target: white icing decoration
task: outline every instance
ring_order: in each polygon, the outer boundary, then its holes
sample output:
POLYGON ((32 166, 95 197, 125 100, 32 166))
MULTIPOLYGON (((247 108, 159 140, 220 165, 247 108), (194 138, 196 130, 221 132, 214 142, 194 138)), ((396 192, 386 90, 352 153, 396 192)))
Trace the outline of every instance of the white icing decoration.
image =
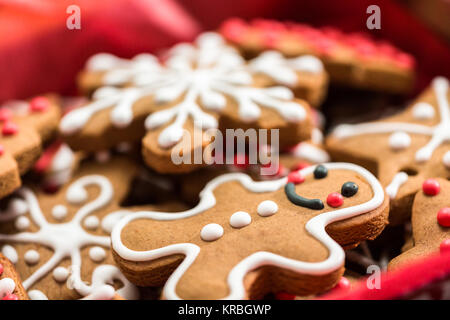
MULTIPOLYGON (((346 219, 372 211, 382 205, 385 196, 383 188, 377 179, 367 170, 354 164, 344 163, 327 163, 323 165, 329 170, 351 170, 367 181, 373 191, 373 197, 365 203, 353 206, 325 212, 318 215, 309 220, 305 227, 309 234, 320 241, 329 251, 328 259, 318 262, 307 262, 294 260, 269 252, 257 252, 244 259, 235 266, 228 275, 227 282, 229 286, 229 294, 226 299, 243 299, 246 292, 242 281, 248 272, 264 265, 272 265, 299 273, 306 274, 318 275, 334 271, 344 264, 345 254, 341 246, 332 239, 325 231, 326 226, 334 222, 346 219)), ((111 236, 113 249, 122 258, 131 261, 147 261, 177 254, 181 254, 186 257, 168 279, 163 290, 163 295, 168 299, 180 299, 176 292, 176 287, 179 280, 195 260, 200 251, 200 247, 191 243, 183 243, 173 244, 153 250, 141 251, 132 250, 125 246, 121 239, 121 232, 128 223, 137 219, 150 219, 167 221, 187 218, 201 213, 215 206, 217 202, 213 192, 219 185, 231 181, 237 181, 248 190, 256 193, 273 192, 285 186, 287 182, 287 177, 276 180, 255 182, 249 176, 239 173, 221 175, 209 182, 200 194, 200 201, 196 207, 179 213, 144 211, 132 213, 122 218, 114 227, 111 236)), ((305 177, 313 173, 316 166, 310 166, 301 170, 300 174, 305 177)))
POLYGON ((298 158, 309 161, 313 163, 321 163, 330 161, 330 157, 326 151, 312 144, 305 142, 301 142, 296 146, 292 149, 291 154, 298 158))
POLYGON ((31 290, 27 292, 30 299, 33 300, 48 300, 47 296, 41 291, 39 290, 31 290))
POLYGON ((353 125, 342 125, 335 128, 333 135, 339 139, 344 139, 349 137, 367 134, 386 133, 401 131, 408 133, 426 135, 431 137, 428 143, 417 151, 414 158, 418 162, 424 162, 430 159, 434 151, 443 143, 450 140, 450 109, 447 97, 447 93, 449 85, 448 79, 441 77, 436 77, 432 82, 432 87, 435 93, 440 117, 440 122, 434 126, 426 126, 418 124, 399 122, 376 122, 353 125))
POLYGON ((210 223, 203 227, 200 234, 202 240, 207 241, 213 241, 218 239, 221 238, 224 232, 223 227, 218 224, 214 223, 210 223))
POLYGON ((278 210, 278 206, 274 201, 270 200, 265 200, 260 203, 257 208, 257 212, 260 216, 265 217, 271 216, 271 215, 275 214, 278 210))
POLYGON ((2 254, 7 258, 14 264, 16 264, 18 261, 18 254, 15 248, 10 245, 4 245, 2 249, 2 254))
POLYGON ((236 101, 239 115, 243 121, 250 122, 258 118, 261 113, 260 105, 275 110, 285 119, 292 122, 305 120, 306 112, 303 106, 292 101, 294 94, 286 87, 257 88, 251 86, 255 68, 264 69, 269 76, 291 83, 296 79, 295 69, 310 72, 318 67, 311 57, 288 59, 281 57, 276 58, 277 67, 272 70, 267 70, 256 60, 248 65, 235 49, 227 45, 220 35, 213 33, 204 33, 197 38, 195 45, 179 44, 169 51, 167 59, 163 65, 150 55, 143 56, 128 60, 107 56, 93 57, 88 64, 88 68, 93 66, 94 70, 103 70, 104 66, 109 66, 103 78, 103 84, 124 85, 131 82, 133 86, 121 88, 103 87, 95 92, 92 102, 85 106, 74 110, 65 115, 60 123, 60 130, 67 135, 72 134, 82 129, 94 114, 105 109, 111 109, 110 114, 112 124, 120 128, 127 126, 133 121, 133 104, 143 97, 152 96, 157 103, 171 103, 182 97, 180 101, 168 108, 163 108, 150 114, 145 121, 145 125, 148 130, 168 125, 159 135, 158 140, 159 145, 164 148, 170 147, 179 142, 182 137, 184 124, 191 117, 195 126, 203 129, 218 128, 217 118, 206 111, 218 111, 226 106, 226 95, 236 101), (200 100, 202 107, 197 104, 200 100))
POLYGON ((60 221, 64 219, 67 215, 68 214, 68 210, 66 206, 59 204, 60 205, 55 205, 52 209, 52 215, 55 219, 60 221))
MULTIPOLYGON (((57 279, 62 279, 65 272, 61 269, 56 268, 60 262, 68 258, 71 262, 70 280, 74 289, 82 296, 95 295, 97 290, 101 289, 107 283, 112 284, 115 279, 121 281, 124 286, 116 292, 125 298, 135 297, 138 289, 125 279, 116 266, 101 265, 94 270, 91 285, 81 279, 81 267, 82 263, 81 250, 87 246, 101 246, 105 248, 110 248, 110 236, 100 236, 91 234, 85 231, 81 225, 82 221, 88 216, 111 202, 114 194, 112 185, 106 177, 99 175, 89 175, 81 178, 72 183, 67 190, 66 198, 70 201, 80 204, 87 201, 86 187, 90 185, 99 186, 100 192, 96 198, 82 205, 69 222, 53 224, 48 222, 42 212, 37 197, 29 188, 20 188, 18 193, 27 203, 32 221, 39 227, 39 231, 33 233, 25 232, 14 234, 0 234, 0 241, 38 244, 53 250, 53 256, 22 282, 26 290, 27 290, 43 277, 53 271, 57 279)), ((13 247, 5 245, 2 251, 13 263, 17 263, 17 254, 13 247)))
POLYGON ((13 293, 15 289, 15 283, 13 279, 9 278, 2 278, 4 279, 0 279, 0 299, 9 294, 13 293))
POLYGON ((24 214, 28 211, 28 206, 26 202, 21 199, 17 198, 12 198, 7 207, 6 211, 0 212, 0 222, 4 222, 9 221, 24 214))
POLYGON ((230 225, 234 228, 241 228, 246 226, 250 224, 252 219, 251 220, 251 216, 246 212, 240 211, 236 212, 230 217, 230 225))
POLYGON ((408 174, 404 172, 398 172, 394 177, 390 184, 385 189, 387 194, 389 195, 390 199, 394 199, 397 195, 398 191, 402 185, 406 183, 408 179, 408 174))
POLYGON ((15 221, 15 226, 18 230, 22 231, 26 229, 30 226, 30 222, 28 218, 24 216, 19 216, 15 221))
POLYGON ((419 102, 414 105, 412 110, 414 118, 418 119, 419 120, 428 120, 434 118, 435 114, 435 110, 433 106, 428 103, 423 102, 419 102))
POLYGON ((394 150, 400 150, 408 148, 411 144, 411 137, 405 132, 401 131, 397 131, 390 135, 389 139, 389 143, 390 147, 394 150))
POLYGON ((40 256, 40 255, 36 250, 30 249, 32 250, 29 250, 25 253, 24 258, 25 262, 29 265, 33 265, 39 262, 40 256))
POLYGON ((99 262, 105 259, 106 255, 106 254, 105 250, 101 247, 97 246, 90 248, 89 253, 90 258, 95 262, 99 262))
POLYGON ((444 155, 442 159, 444 166, 448 169, 450 169, 450 151, 447 151, 444 155))
POLYGON ((62 282, 66 281, 69 275, 69 271, 65 268, 63 267, 58 267, 53 270, 53 275, 54 279, 58 282, 62 282))
POLYGON ((50 167, 52 171, 62 171, 67 170, 72 168, 74 160, 75 160, 75 156, 73 152, 70 147, 66 144, 62 144, 55 154, 51 162, 51 166, 50 167))
POLYGON ((90 216, 85 219, 83 224, 85 227, 86 228, 90 230, 96 230, 100 223, 98 218, 95 216, 90 216))

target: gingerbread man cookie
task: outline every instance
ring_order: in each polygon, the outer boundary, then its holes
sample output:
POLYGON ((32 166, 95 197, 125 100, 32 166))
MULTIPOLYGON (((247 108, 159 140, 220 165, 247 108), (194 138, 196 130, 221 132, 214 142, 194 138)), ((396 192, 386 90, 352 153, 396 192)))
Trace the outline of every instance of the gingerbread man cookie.
POLYGON ((394 269, 401 265, 440 251, 448 251, 450 248, 450 181, 440 178, 430 178, 425 181, 422 186, 422 190, 417 193, 415 197, 412 209, 412 219, 413 247, 407 250, 399 256, 393 259, 389 264, 389 268, 394 269))
POLYGON ((293 172, 287 177, 271 181, 254 182, 248 175, 237 173, 223 175, 209 182, 202 192, 199 204, 192 209, 176 213, 140 211, 129 214, 116 224, 111 234, 114 256, 118 265, 129 280, 140 286, 156 286, 164 284, 163 297, 169 299, 228 299, 259 298, 270 292, 286 292, 299 295, 313 294, 333 287, 339 280, 342 274, 345 255, 341 245, 349 248, 366 239, 373 239, 382 231, 387 222, 389 199, 378 181, 370 172, 356 165, 344 163, 329 163, 293 172))
POLYGON ((116 211, 121 208, 120 203, 126 197, 133 177, 139 166, 129 158, 121 157, 113 157, 106 163, 88 162, 82 163, 72 179, 55 194, 47 194, 33 187, 25 186, 18 190, 9 200, 6 209, 0 212, 0 246, 2 251, 15 265, 23 280, 23 285, 31 299, 109 299, 121 297, 127 299, 135 299, 139 296, 136 287, 127 281, 115 265, 110 251, 110 233, 113 225, 124 214, 116 211))
POLYGON ((92 102, 65 115, 60 124, 60 130, 71 148, 90 151, 109 148, 119 143, 139 140, 143 137, 142 144, 144 159, 149 166, 162 173, 172 173, 187 172, 206 165, 205 160, 200 164, 194 162, 175 164, 170 156, 174 153, 192 154, 212 143, 211 133, 218 128, 225 129, 279 129, 280 147, 288 146, 310 138, 312 123, 309 104, 294 97, 293 90, 302 85, 300 79, 303 74, 310 78, 319 77, 322 84, 326 84, 326 76, 320 62, 312 59, 287 59, 274 52, 265 54, 247 63, 234 48, 228 46, 217 33, 204 33, 197 38, 195 44, 180 44, 171 49, 162 64, 153 56, 146 54, 127 60, 104 54, 95 56, 87 63, 87 69, 81 76, 82 87, 91 88, 101 87, 94 92, 92 102))
POLYGON ((15 190, 20 187, 21 183, 20 176, 29 170, 38 158, 40 154, 43 142, 49 139, 56 131, 60 115, 60 111, 55 98, 42 96, 34 98, 27 102, 23 101, 12 101, 0 106, 0 198, 12 193, 15 190))
POLYGON ((332 83, 352 87, 390 93, 406 93, 413 87, 415 61, 412 56, 402 51, 385 41, 377 41, 362 33, 345 33, 333 27, 316 28, 303 24, 289 22, 285 23, 276 21, 256 19, 247 23, 240 19, 233 18, 224 22, 220 29, 222 35, 232 44, 238 47, 246 57, 252 57, 265 50, 276 50, 288 57, 311 54, 321 59, 329 75, 332 83))
POLYGON ((431 86, 422 94, 403 113, 378 121, 353 125, 341 125, 337 126, 325 143, 333 160, 354 162, 364 166, 375 173, 391 198, 390 222, 394 224, 405 221, 410 215, 414 195, 420 188, 425 179, 435 177, 450 178, 450 129, 449 82, 447 78, 437 77, 432 82, 431 86))
POLYGON ((15 269, 13 264, 6 257, 0 253, 0 300, 29 300, 26 292, 22 285, 20 277, 15 269))

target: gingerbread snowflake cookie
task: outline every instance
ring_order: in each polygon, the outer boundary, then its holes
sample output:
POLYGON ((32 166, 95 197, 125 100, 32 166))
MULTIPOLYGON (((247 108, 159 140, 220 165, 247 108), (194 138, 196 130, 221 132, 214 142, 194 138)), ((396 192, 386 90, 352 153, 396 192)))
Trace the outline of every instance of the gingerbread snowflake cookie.
POLYGON ((121 214, 110 215, 109 213, 120 209, 120 203, 127 194, 132 179, 137 170, 136 163, 126 158, 116 157, 106 163, 88 162, 82 164, 70 182, 62 187, 57 193, 50 195, 26 186, 18 190, 9 200, 6 207, 0 214, 0 246, 2 251, 15 265, 23 280, 23 285, 31 299, 110 299, 120 297, 127 299, 134 299, 138 297, 137 289, 124 277, 114 263, 110 248, 110 234, 112 227, 121 214))
POLYGON ((60 111, 55 98, 42 96, 33 98, 29 101, 14 101, 8 102, 0 106, 0 198, 12 193, 15 190, 20 187, 21 183, 20 176, 27 172, 38 158, 40 154, 43 142, 49 139, 56 131, 60 115, 60 111))
POLYGON ((414 195, 420 188, 425 179, 435 177, 450 178, 450 129, 449 82, 447 78, 437 77, 432 82, 430 88, 420 95, 415 102, 402 113, 379 121, 353 125, 343 125, 336 127, 326 142, 327 148, 333 160, 354 162, 364 166, 376 174, 391 198, 391 205, 390 221, 395 224, 406 220, 410 214, 414 195))
POLYGON ((199 204, 192 209, 176 213, 166 213, 146 211, 131 213, 116 224, 111 235, 114 256, 119 266, 128 279, 137 285, 152 286, 164 285, 163 297, 169 299, 208 299, 229 298, 233 299, 258 298, 269 292, 285 292, 301 295, 317 293, 333 287, 339 280, 342 274, 345 255, 341 246, 354 247, 361 241, 374 238, 382 231, 387 222, 389 200, 376 178, 366 170, 356 165, 343 163, 330 163, 322 165, 308 167, 277 180, 255 182, 247 174, 237 173, 223 175, 209 182, 202 192, 199 204))
POLYGON ((13 264, 6 257, 0 253, 0 300, 29 300, 26 292, 22 285, 20 277, 15 269, 13 264))
POLYGON ((268 20, 256 19, 248 23, 240 19, 233 18, 225 21, 220 28, 221 33, 229 42, 237 47, 248 57, 254 56, 265 50, 276 50, 288 57, 311 54, 320 58, 323 62, 327 71, 330 75, 330 81, 335 84, 383 92, 398 93, 407 93, 413 86, 415 61, 413 57, 384 41, 377 41, 362 33, 344 33, 333 27, 316 28, 303 24, 290 22, 286 23, 268 20))
POLYGON ((413 203, 412 214, 413 247, 409 249, 391 261, 388 268, 394 269, 399 266, 417 259, 423 258, 433 253, 439 253, 439 251, 448 251, 450 248, 450 181, 440 178, 430 178, 423 183, 422 188, 416 195, 413 203))
POLYGON ((297 92, 301 74, 321 74, 325 82, 326 77, 318 61, 287 59, 276 53, 267 53, 248 63, 216 33, 206 33, 199 36, 194 44, 180 44, 171 49, 161 64, 154 56, 143 54, 129 61, 105 54, 95 56, 87 63, 87 70, 81 77, 82 86, 98 88, 94 93, 92 102, 65 115, 60 124, 60 130, 71 147, 89 151, 109 148, 118 143, 142 139, 144 159, 149 166, 160 172, 167 173, 187 172, 205 164, 174 164, 171 158, 172 153, 180 149, 193 155, 195 150, 205 147, 211 143, 211 137, 204 132, 219 128, 226 129, 230 128, 279 129, 280 146, 288 146, 309 138, 312 127, 310 108, 307 102, 295 98, 290 86, 297 92))

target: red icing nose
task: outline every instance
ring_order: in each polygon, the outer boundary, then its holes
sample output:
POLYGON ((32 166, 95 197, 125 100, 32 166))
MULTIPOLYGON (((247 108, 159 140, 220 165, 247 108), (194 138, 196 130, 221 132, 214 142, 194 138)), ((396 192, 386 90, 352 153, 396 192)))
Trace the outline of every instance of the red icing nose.
POLYGON ((339 207, 343 204, 344 200, 343 196, 339 193, 337 192, 333 192, 329 194, 327 198, 327 204, 332 207, 337 208, 335 207, 339 207))

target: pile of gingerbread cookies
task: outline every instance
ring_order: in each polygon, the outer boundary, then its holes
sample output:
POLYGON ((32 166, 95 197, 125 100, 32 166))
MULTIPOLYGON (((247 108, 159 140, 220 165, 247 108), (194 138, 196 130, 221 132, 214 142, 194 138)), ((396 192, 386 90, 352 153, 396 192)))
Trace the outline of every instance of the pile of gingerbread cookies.
POLYGON ((360 34, 346 34, 331 28, 318 29, 303 25, 261 20, 247 22, 231 18, 218 31, 201 33, 192 43, 180 43, 155 55, 144 53, 127 60, 103 52, 89 59, 77 80, 82 97, 69 101, 55 95, 42 95, 26 101, 8 101, 0 109, 0 299, 215 299, 312 298, 363 277, 367 266, 375 264, 391 270, 431 254, 450 249, 450 115, 448 78, 438 77, 405 110, 397 107, 394 114, 361 123, 367 96, 349 111, 354 120, 329 127, 320 109, 333 102, 327 92, 335 87, 344 87, 351 96, 352 90, 400 96, 408 95, 414 83, 414 58, 389 44, 360 34), (230 165, 217 162, 217 157, 195 161, 195 154, 212 146, 211 132, 231 129, 278 129, 280 154, 275 174, 261 176, 262 164, 249 163, 247 154, 238 154, 230 165), (175 152, 192 161, 174 163, 172 156, 175 152))

